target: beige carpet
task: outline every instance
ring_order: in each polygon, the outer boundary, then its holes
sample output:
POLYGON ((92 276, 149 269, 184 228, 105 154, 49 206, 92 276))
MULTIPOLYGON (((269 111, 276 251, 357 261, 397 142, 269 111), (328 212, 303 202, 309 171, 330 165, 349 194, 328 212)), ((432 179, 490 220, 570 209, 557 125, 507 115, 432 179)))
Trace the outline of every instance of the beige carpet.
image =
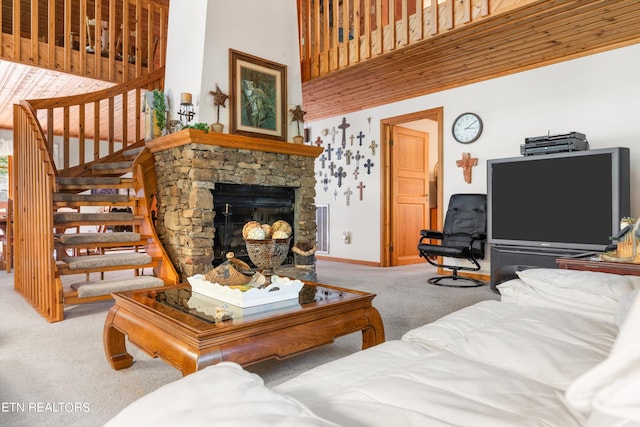
MULTIPOLYGON (((105 359, 102 342, 102 329, 105 316, 112 302, 86 304, 65 308, 65 321, 50 324, 38 315, 22 297, 13 290, 13 276, 0 271, 0 426, 83 426, 100 426, 131 402, 165 384, 181 377, 179 372, 160 360, 151 358, 129 343, 128 350, 136 361, 130 369, 113 371, 105 359)), ((386 269, 333 262, 319 261, 317 270, 319 282, 377 293, 374 304, 382 316, 387 340, 398 339, 408 330, 432 321, 450 312, 484 299, 498 299, 488 286, 469 289, 444 288, 427 284, 426 280, 435 270, 426 264, 386 269)), ((264 377, 266 384, 274 385, 310 368, 359 350, 362 336, 358 333, 337 339, 335 343, 299 356, 280 361, 269 361, 246 368, 264 377)))

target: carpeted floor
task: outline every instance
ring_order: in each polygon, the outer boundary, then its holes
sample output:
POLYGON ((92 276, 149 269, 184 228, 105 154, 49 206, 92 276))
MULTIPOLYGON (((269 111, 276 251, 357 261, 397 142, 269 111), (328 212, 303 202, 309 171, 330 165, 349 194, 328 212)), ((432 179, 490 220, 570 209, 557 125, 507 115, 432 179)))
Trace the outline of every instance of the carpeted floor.
MULTIPOLYGON (((181 377, 179 372, 159 359, 152 359, 130 343, 128 349, 135 362, 131 368, 119 371, 112 370, 105 358, 102 341, 102 329, 106 313, 113 303, 109 301, 66 307, 64 321, 50 324, 37 314, 22 297, 13 290, 13 276, 0 271, 0 426, 83 426, 100 426, 133 401, 163 385, 181 377)), ((318 282, 377 293, 374 304, 382 316, 387 340, 399 339, 406 331, 432 321, 448 313, 482 300, 499 298, 487 286, 467 289, 447 288, 429 285, 426 280, 435 270, 426 264, 388 268, 380 268, 324 261, 319 261, 317 266, 318 282)), ((361 345, 361 335, 357 333, 337 339, 335 343, 283 361, 271 360, 246 368, 260 375, 268 385, 275 385, 308 369, 359 350, 361 345)))

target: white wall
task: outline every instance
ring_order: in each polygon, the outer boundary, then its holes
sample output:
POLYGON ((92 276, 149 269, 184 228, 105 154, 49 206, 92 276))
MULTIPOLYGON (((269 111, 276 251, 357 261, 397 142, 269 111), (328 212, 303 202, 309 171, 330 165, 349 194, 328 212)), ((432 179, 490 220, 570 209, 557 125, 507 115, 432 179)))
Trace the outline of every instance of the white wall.
MULTIPOLYGON (((302 96, 296 6, 296 0, 181 0, 170 3, 169 22, 165 87, 172 104, 172 119, 178 119, 175 106, 180 104, 180 92, 189 92, 193 94, 193 100, 197 114, 193 122, 215 123, 215 113, 212 96, 208 93, 218 84, 223 92, 230 94, 229 67, 229 48, 287 66, 287 79, 288 109, 302 104, 302 96)), ((220 121, 225 125, 224 133, 229 131, 229 102, 221 111, 220 121)), ((291 124, 287 110, 288 140, 295 134, 295 125, 291 124)))
MULTIPOLYGON (((444 201, 453 193, 468 192, 486 193, 486 159, 520 156, 520 146, 526 137, 577 131, 585 133, 592 149, 620 146, 630 147, 632 166, 640 161, 640 54, 640 44, 595 55, 412 99, 307 124, 311 129, 312 141, 320 135, 326 145, 331 142, 331 135, 322 136, 319 131, 339 126, 344 116, 350 124, 347 135, 365 132, 367 144, 372 140, 380 142, 380 120, 386 118, 439 107, 444 107, 444 163, 440 165, 444 186, 444 201), (472 144, 465 145, 455 142, 450 133, 452 121, 465 110, 480 114, 484 124, 484 131, 479 140, 472 144), (462 157, 464 151, 479 159, 478 165, 472 169, 472 184, 465 184, 461 170, 454 162, 462 157)), ((334 177, 326 192, 320 180, 316 187, 316 204, 330 204, 330 250, 328 256, 363 261, 380 262, 380 165, 378 148, 375 156, 368 155, 376 165, 370 175, 361 172, 357 180, 353 177, 339 189, 334 177), (363 202, 358 200, 356 186, 360 180, 366 185, 363 202), (344 194, 345 186, 349 186, 354 192, 350 206, 346 206, 344 194), (347 230, 352 232, 352 243, 348 245, 342 242, 342 233, 347 230)), ((631 216, 640 217, 640 170, 631 168, 631 216)), ((316 160, 316 171, 329 173, 316 160)), ((482 272, 489 272, 486 262, 482 272)), ((340 142, 338 134, 335 141, 340 142)))

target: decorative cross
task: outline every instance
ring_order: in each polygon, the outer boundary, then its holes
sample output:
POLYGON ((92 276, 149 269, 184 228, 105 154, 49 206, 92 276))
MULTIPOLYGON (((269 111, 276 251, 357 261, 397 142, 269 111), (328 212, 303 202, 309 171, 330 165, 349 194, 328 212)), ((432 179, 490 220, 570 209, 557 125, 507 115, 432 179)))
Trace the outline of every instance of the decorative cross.
POLYGON ((472 183, 472 172, 471 168, 477 165, 479 159, 475 158, 471 158, 470 153, 462 153, 462 159, 456 161, 457 167, 462 167, 464 179, 466 183, 472 183))
POLYGON ((356 167, 359 167, 359 161, 365 156, 362 156, 358 150, 356 153, 356 155, 354 157, 356 161, 356 167))
POLYGON ((322 169, 326 168, 325 167, 325 163, 327 159, 327 158, 324 153, 319 157, 319 161, 320 159, 322 169))
POLYGON ((360 182, 358 186, 356 187, 359 191, 359 200, 363 201, 363 189, 367 186, 362 183, 364 182, 360 182))
POLYGON ((346 196, 346 205, 349 206, 350 206, 350 198, 353 193, 349 187, 347 187, 346 192, 345 190, 343 194, 346 196))
POLYGON ((333 175, 335 174, 335 170, 336 166, 335 162, 332 161, 329 166, 330 171, 331 175, 333 175))
POLYGON ((346 129, 351 125, 347 123, 346 118, 347 117, 343 117, 341 125, 338 126, 338 128, 342 130, 342 140, 341 140, 343 147, 346 146, 346 129))
POLYGON ((359 145, 362 146, 363 140, 365 136, 365 135, 361 130, 358 135, 355 137, 357 137, 359 141, 359 145))
POLYGON ((357 179, 359 175, 359 169, 360 168, 356 167, 353 173, 355 179, 357 179))
POLYGON ((353 156, 353 154, 351 150, 346 150, 344 154, 346 162, 346 165, 350 165, 351 164, 351 160, 353 156))
POLYGON ((349 138, 350 140, 350 145, 353 146, 354 141, 355 137, 352 133, 349 138))
POLYGON ((367 168, 367 174, 370 174, 371 170, 371 169, 374 165, 373 161, 372 163, 371 160, 372 159, 367 159, 366 163, 364 165, 365 168, 367 168))
POLYGON ((326 173, 325 172, 324 178, 320 181, 322 182, 325 193, 328 189, 328 185, 331 181, 326 173))
POLYGON ((319 135, 314 143, 317 147, 320 147, 323 143, 323 141, 319 135))
POLYGON ((325 152, 327 152, 328 156, 328 160, 331 160, 331 152, 335 149, 333 148, 332 148, 331 144, 327 144, 327 149, 326 147, 325 152))
POLYGON ((376 149, 378 146, 378 144, 376 144, 375 140, 372 140, 370 145, 369 146, 372 152, 372 156, 375 156, 376 150, 376 149))
POLYGON ((338 191, 336 188, 334 191, 334 197, 337 201, 338 191))
POLYGON ((337 160, 341 160, 343 152, 341 147, 340 147, 336 150, 336 154, 337 160))
POLYGON ((340 166, 337 172, 334 172, 333 176, 337 178, 338 178, 338 187, 341 187, 342 183, 342 178, 345 178, 347 174, 346 171, 344 171, 342 166, 340 166))
POLYGON ((335 127, 332 127, 332 129, 330 133, 332 138, 332 142, 335 143, 335 136, 338 132, 335 127))

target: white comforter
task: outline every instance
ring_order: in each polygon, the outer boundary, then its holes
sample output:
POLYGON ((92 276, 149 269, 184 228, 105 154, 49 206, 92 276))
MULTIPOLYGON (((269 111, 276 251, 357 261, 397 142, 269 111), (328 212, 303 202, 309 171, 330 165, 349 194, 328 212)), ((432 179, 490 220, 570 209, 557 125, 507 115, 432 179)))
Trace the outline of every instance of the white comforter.
POLYGON ((311 370, 275 388, 303 403, 319 416, 344 426, 428 425, 485 426, 571 426, 584 424, 587 416, 572 410, 565 404, 564 391, 570 382, 606 357, 617 333, 617 328, 611 324, 556 310, 524 307, 493 301, 485 301, 406 334, 402 341, 392 341, 311 370))
MULTIPOLYGON (((401 340, 390 341, 313 369, 272 389, 265 387, 260 378, 235 364, 226 362, 210 367, 163 387, 132 404, 110 422, 109 426, 179 425, 270 426, 342 426, 346 427, 405 426, 557 426, 612 425, 607 423, 595 424, 587 403, 571 406, 565 400, 565 389, 586 371, 583 382, 589 385, 603 383, 603 378, 590 378, 588 372, 601 371, 597 365, 607 357, 618 331, 613 323, 550 308, 521 306, 504 302, 485 301, 445 317, 436 322, 409 332, 401 340)), ((587 402, 586 392, 573 386, 573 401, 587 402)), ((619 406, 627 409, 630 394, 626 393, 619 406)))

